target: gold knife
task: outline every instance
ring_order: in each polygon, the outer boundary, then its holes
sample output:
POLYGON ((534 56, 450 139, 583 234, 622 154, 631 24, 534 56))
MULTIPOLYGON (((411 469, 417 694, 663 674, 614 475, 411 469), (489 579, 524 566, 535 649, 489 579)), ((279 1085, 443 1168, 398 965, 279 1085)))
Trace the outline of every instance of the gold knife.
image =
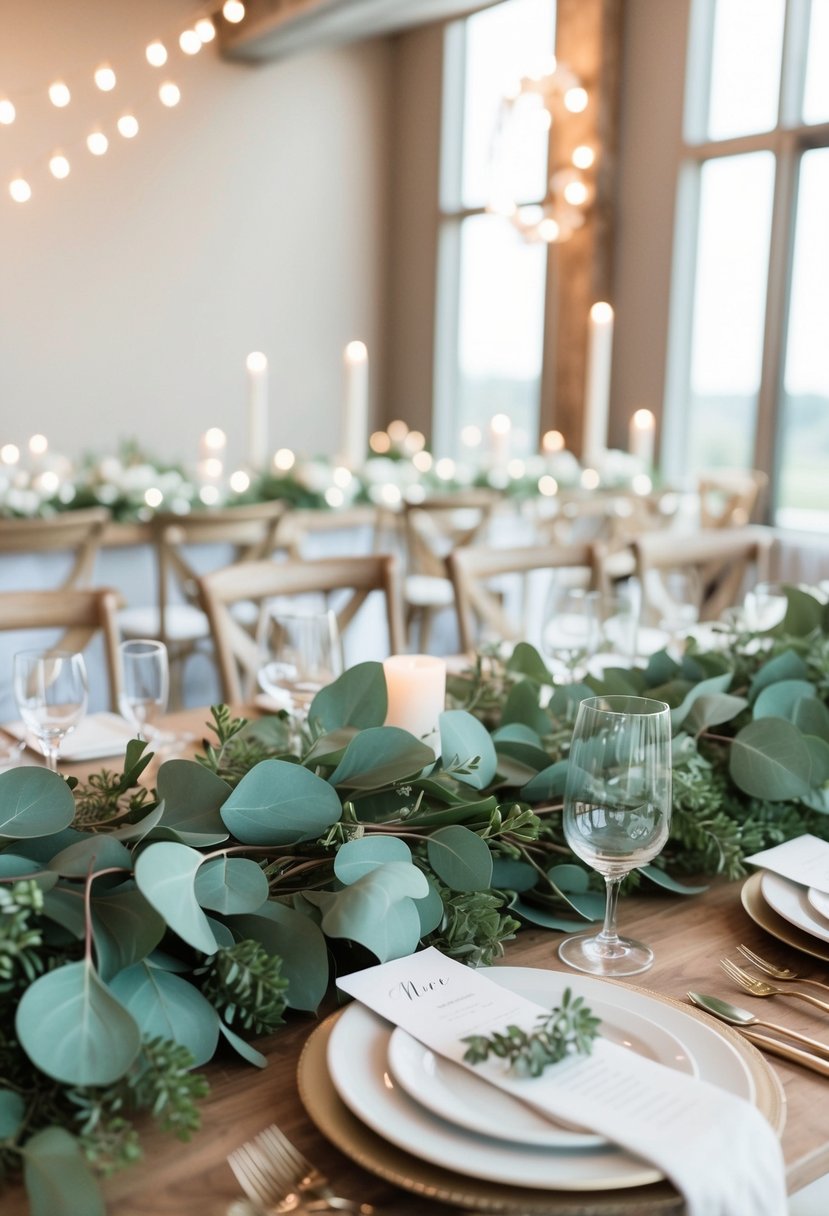
POLYGON ((811 1070, 821 1075, 829 1077, 829 1060, 822 1059, 812 1053, 748 1029, 739 1031, 743 1036, 762 1050, 777 1055, 811 1070))

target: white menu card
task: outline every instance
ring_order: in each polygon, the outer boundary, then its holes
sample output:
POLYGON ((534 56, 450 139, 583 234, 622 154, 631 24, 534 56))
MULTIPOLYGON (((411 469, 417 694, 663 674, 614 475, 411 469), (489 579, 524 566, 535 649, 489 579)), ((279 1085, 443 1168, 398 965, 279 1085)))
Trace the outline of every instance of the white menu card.
POLYGON ((829 842, 810 834, 805 834, 749 856, 745 860, 754 865, 767 869, 801 885, 829 893, 829 842))
MULTIPOLYGON (((685 1196, 688 1216, 784 1216, 787 1210, 782 1152, 770 1125, 752 1104, 711 1084, 676 1072, 599 1037, 590 1056, 571 1055, 536 1078, 516 1077, 503 1061, 493 1058, 475 1067, 464 1062, 465 1036, 503 1031, 512 1023, 532 1030, 539 1015, 550 1011, 507 990, 486 977, 432 948, 337 979, 338 986, 375 1012, 404 1029, 423 1044, 541 1112, 595 1131, 662 1170, 685 1196)), ((578 996, 578 979, 570 986, 578 996)))

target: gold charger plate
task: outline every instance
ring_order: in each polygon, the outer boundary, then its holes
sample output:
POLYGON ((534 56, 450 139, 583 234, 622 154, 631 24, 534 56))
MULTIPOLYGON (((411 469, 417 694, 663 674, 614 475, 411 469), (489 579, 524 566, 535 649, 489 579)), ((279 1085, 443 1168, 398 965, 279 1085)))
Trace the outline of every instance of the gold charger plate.
MULTIPOLYGON (((328 1039, 343 1009, 327 1018, 309 1037, 298 1062, 297 1077, 300 1100, 317 1128, 343 1153, 362 1168, 407 1191, 434 1200, 481 1212, 522 1214, 526 1216, 681 1216, 685 1205, 673 1186, 667 1181, 623 1190, 584 1192, 557 1190, 544 1192, 472 1178, 417 1158, 380 1137, 355 1117, 338 1096, 327 1067, 328 1039)), ((780 1137, 785 1123, 786 1101, 781 1082, 759 1051, 732 1029, 690 1006, 639 987, 635 989, 710 1025, 729 1042, 747 1065, 756 1086, 756 1105, 780 1137)))
POLYGON ((762 894, 761 886, 763 870, 754 873, 744 884, 741 890, 741 901, 744 909, 755 923, 781 942, 822 961, 829 962, 829 946, 787 921, 768 905, 762 894))

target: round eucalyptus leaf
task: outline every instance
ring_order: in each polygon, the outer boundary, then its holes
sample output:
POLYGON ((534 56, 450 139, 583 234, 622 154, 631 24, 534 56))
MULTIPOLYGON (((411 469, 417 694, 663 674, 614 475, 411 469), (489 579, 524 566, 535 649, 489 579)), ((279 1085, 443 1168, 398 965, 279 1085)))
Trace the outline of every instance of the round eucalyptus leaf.
POLYGON ((270 845, 289 844, 315 839, 341 818, 342 808, 335 790, 324 780, 300 765, 274 759, 260 762, 244 776, 222 806, 221 818, 232 834, 243 844, 270 845))
POLYGON ((196 899, 194 887, 196 874, 203 860, 202 855, 187 846, 171 842, 152 843, 142 851, 135 864, 135 879, 139 888, 149 902, 164 919, 169 927, 190 945, 208 955, 216 951, 217 945, 204 913, 196 899))
POLYGON ((551 685, 553 681, 551 674, 538 651, 527 642, 519 641, 515 646, 506 666, 508 671, 525 676, 529 680, 541 685, 551 685))
POLYGON ((210 1060, 215 1052, 219 1034, 219 1018, 215 1009, 196 986, 177 974, 141 962, 119 973, 111 982, 111 991, 129 1012, 146 1038, 159 1037, 172 1040, 188 1049, 194 1058, 193 1066, 198 1067, 210 1060))
POLYGON ((15 1091, 7 1088, 0 1088, 0 1140, 12 1139, 23 1121, 26 1111, 26 1107, 23 1097, 15 1091))
POLYGON ((748 704, 745 698, 725 693, 701 695, 694 703, 682 726, 685 731, 696 734, 711 727, 733 720, 748 704))
POLYGON ((137 843, 144 839, 151 830, 159 823, 163 816, 165 808, 163 802, 159 802, 149 813, 135 823, 126 823, 112 831, 110 835, 117 839, 126 840, 137 843))
POLYGON ((68 1085, 109 1085, 124 1075, 137 1055, 141 1044, 141 1033, 133 1017, 101 981, 89 963, 83 961, 60 966, 40 977, 26 989, 18 1005, 15 1021, 17 1035, 22 1048, 37 1067, 48 1075, 68 1085))
POLYGON ((794 706, 792 717, 794 725, 807 736, 815 736, 829 742, 829 710, 825 704, 815 696, 801 698, 794 706))
POLYGON ((247 1062, 259 1068, 266 1068, 268 1059, 252 1045, 231 1029, 225 1022, 219 1019, 219 1032, 240 1056, 247 1062))
POLYGON ((571 908, 586 919, 592 921, 603 918, 606 900, 605 894, 589 891, 589 873, 579 865, 564 863, 548 869, 547 875, 561 897, 571 908))
POLYGON ((346 939, 362 945, 383 962, 412 953, 420 940, 421 920, 413 897, 424 898, 429 890, 426 877, 412 865, 392 861, 368 873, 354 883, 333 894, 326 904, 322 922, 322 930, 328 937, 346 939))
POLYGON ((717 694, 725 693, 733 678, 732 673, 729 671, 722 674, 701 680, 690 688, 679 705, 671 710, 671 720, 674 730, 681 726, 685 721, 698 698, 717 694))
POLYGON ((390 726, 369 728, 356 735, 349 744, 341 761, 329 778, 331 785, 351 789, 374 789, 381 785, 393 784, 416 776, 435 761, 434 751, 405 730, 390 726))
POLYGON ((334 860, 334 871, 336 876, 342 883, 349 885, 370 871, 389 861, 411 862, 411 851, 406 843, 397 837, 377 835, 363 837, 349 841, 340 846, 334 860))
POLYGON ((531 681, 525 680, 514 684, 508 694, 503 706, 501 718, 502 728, 513 724, 522 725, 542 736, 550 726, 544 711, 539 704, 539 689, 531 681))
MULTIPOLYGON (((208 915, 207 917, 208 923, 220 949, 232 947, 236 942, 236 938, 230 927, 223 921, 215 917, 208 915)), ((166 968, 169 970, 174 970, 174 968, 166 968)))
POLYGON ((786 680, 802 680, 808 677, 808 669, 804 661, 795 651, 787 650, 777 655, 759 668, 752 679, 749 694, 750 699, 754 700, 764 688, 776 682, 786 680))
POLYGON ((195 896, 202 907, 226 914, 254 912, 268 899, 269 890, 268 881, 262 869, 255 861, 245 858, 221 856, 207 861, 197 871, 195 881, 195 896))
POLYGON ((329 966, 327 949, 322 931, 315 920, 278 901, 269 901, 254 914, 234 917, 231 922, 233 930, 238 936, 258 941, 270 954, 279 956, 282 960, 282 975, 288 980, 287 1003, 290 1008, 315 1012, 324 997, 329 981, 329 966))
POLYGON ((782 801, 799 798, 810 793, 811 756, 803 735, 793 724, 781 718, 761 718, 750 723, 737 734, 732 744, 729 760, 729 771, 736 784, 744 793, 769 801, 782 801))
POLYGON ((504 742, 520 742, 541 748, 542 742, 538 733, 529 726, 518 722, 513 722, 498 727, 492 734, 493 741, 497 744, 504 742))
POLYGON ((773 683, 764 688, 757 697, 753 709, 753 715, 755 719, 767 717, 784 718, 789 721, 794 721, 796 708, 805 699, 815 699, 817 694, 816 686, 805 680, 782 680, 773 683))
POLYGON ((520 794, 521 799, 533 803, 544 802, 563 796, 565 788, 569 761, 564 759, 558 761, 544 769, 535 776, 521 789, 520 794))
POLYGON ((194 761, 179 759, 172 759, 162 764, 158 770, 157 786, 159 797, 164 802, 163 826, 182 832, 190 832, 213 837, 210 843, 227 838, 227 834, 219 810, 228 798, 231 787, 214 773, 194 761))
POLYGON ((451 889, 457 891, 482 891, 490 888, 493 868, 492 856, 486 842, 474 832, 461 825, 451 825, 437 830, 427 840, 427 854, 430 865, 440 880, 451 889))
POLYGON ((421 938, 432 932, 439 927, 443 920, 444 912, 444 906, 435 882, 427 878, 429 888, 427 896, 414 900, 420 921, 420 934, 421 938))
POLYGON ((63 877, 72 878, 84 878, 91 872, 114 867, 132 871, 132 859, 130 853, 122 843, 108 834, 99 833, 70 845, 51 859, 49 867, 63 877))
POLYGON ((23 1175, 31 1216, 93 1216, 105 1216, 104 1198, 77 1140, 61 1126, 51 1126, 38 1131, 28 1139, 23 1147, 23 1175))
POLYGON ((25 840, 21 839, 15 846, 16 855, 24 856, 47 866, 52 857, 75 842, 91 838, 91 833, 81 832, 71 826, 58 832, 41 837, 36 837, 25 840))
POLYGON ((805 736, 805 742, 809 751, 811 761, 810 780, 811 785, 816 788, 823 788, 829 781, 829 744, 823 739, 813 736, 805 736))
POLYGON ((511 890, 519 893, 529 890, 536 885, 539 880, 539 875, 534 867, 525 862, 515 859, 503 857, 493 857, 492 887, 501 890, 511 890))
POLYGON ((530 904, 516 896, 509 904, 509 910, 526 922, 545 928, 567 932, 581 931, 585 926, 583 920, 577 922, 560 914, 552 912, 544 908, 530 904))
POLYGON ((457 780, 476 789, 483 789, 493 781, 497 770, 497 758, 495 746, 489 733, 481 722, 471 714, 462 710, 448 710, 440 715, 441 756, 444 769, 450 770, 457 780))
POLYGON ((71 790, 60 775, 45 768, 30 766, 23 766, 0 773, 0 836, 15 839, 41 837, 59 832, 70 825, 75 815, 75 803, 71 790))
POLYGON ((137 888, 131 884, 126 887, 91 898, 92 928, 98 973, 103 981, 107 982, 120 971, 145 958, 162 941, 166 928, 165 921, 137 888))
POLYGON ((26 877, 34 881, 41 890, 46 891, 54 887, 58 880, 58 875, 54 871, 43 869, 41 865, 24 856, 11 853, 0 853, 0 879, 13 879, 26 877))
POLYGON ((309 710, 309 720, 317 724, 326 732, 349 726, 362 729, 383 726, 388 708, 387 688, 382 663, 370 661, 357 664, 344 672, 335 680, 321 689, 314 698, 309 710))
POLYGON ((79 940, 84 938, 86 930, 83 890, 76 884, 71 886, 58 885, 46 892, 44 898, 43 915, 54 922, 72 936, 79 940))

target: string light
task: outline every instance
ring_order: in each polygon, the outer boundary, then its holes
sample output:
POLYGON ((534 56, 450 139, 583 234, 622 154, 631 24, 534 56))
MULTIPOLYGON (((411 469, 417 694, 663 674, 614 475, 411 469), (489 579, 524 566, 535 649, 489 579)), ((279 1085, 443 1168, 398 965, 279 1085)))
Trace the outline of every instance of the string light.
POLYGON ((21 203, 29 201, 32 195, 32 191, 28 182, 22 178, 14 178, 9 185, 9 192, 12 198, 16 202, 21 203))
POLYGON ((183 53, 190 55, 195 55, 201 50, 202 44, 201 38, 195 29, 187 29, 180 34, 179 41, 179 45, 183 53))
POLYGON ((223 5, 222 12, 224 19, 230 23, 237 24, 243 20, 245 15, 245 8, 241 0, 225 0, 223 5))
POLYGON ((55 81, 49 87, 48 94, 50 100, 55 107, 60 108, 66 107, 71 102, 71 94, 67 85, 62 81, 55 81))
POLYGON ((14 122, 16 115, 16 110, 14 105, 7 97, 0 99, 0 124, 5 125, 9 125, 14 122))
POLYGON ((163 105, 169 108, 176 106, 180 102, 181 94, 179 87, 173 81, 166 81, 159 87, 159 97, 163 105))
POLYGON ((102 131, 94 131, 89 134, 86 141, 89 152, 96 156, 102 156, 108 151, 109 143, 107 136, 102 131))
POLYGON ((139 133, 139 124, 137 118, 131 114, 124 114, 117 121, 117 127, 120 134, 127 139, 132 139, 139 133))
POLYGON ((61 153, 56 153, 51 158, 49 162, 49 170, 56 179, 64 179, 70 174, 70 164, 66 156, 61 153))
POLYGON ((588 95, 585 89, 581 87, 572 87, 565 92, 564 97, 564 106, 572 113, 581 113, 586 109, 588 102, 588 95))
POLYGON ((41 433, 35 433, 30 438, 28 442, 28 448, 30 455, 37 457, 44 456, 48 448, 48 441, 46 436, 41 433))
POLYGON ((579 145, 574 149, 571 159, 574 166, 579 169, 584 170, 591 168, 595 161, 595 153, 593 148, 587 145, 579 145))
POLYGON ((99 90, 106 92, 112 91, 116 85, 116 76, 114 71, 109 65, 105 64, 97 68, 94 74, 94 81, 99 90))
POLYGON ((148 45, 145 52, 148 63, 154 67, 161 67, 166 64, 168 57, 168 53, 163 43, 157 40, 155 40, 148 45))
POLYGON ((197 20, 194 27, 197 34, 204 45, 210 42, 215 38, 216 31, 213 22, 210 18, 205 17, 197 20))
POLYGON ((273 462, 274 468, 280 471, 287 471, 291 469, 295 463, 296 457, 292 449, 282 448, 276 451, 273 458, 273 462))

